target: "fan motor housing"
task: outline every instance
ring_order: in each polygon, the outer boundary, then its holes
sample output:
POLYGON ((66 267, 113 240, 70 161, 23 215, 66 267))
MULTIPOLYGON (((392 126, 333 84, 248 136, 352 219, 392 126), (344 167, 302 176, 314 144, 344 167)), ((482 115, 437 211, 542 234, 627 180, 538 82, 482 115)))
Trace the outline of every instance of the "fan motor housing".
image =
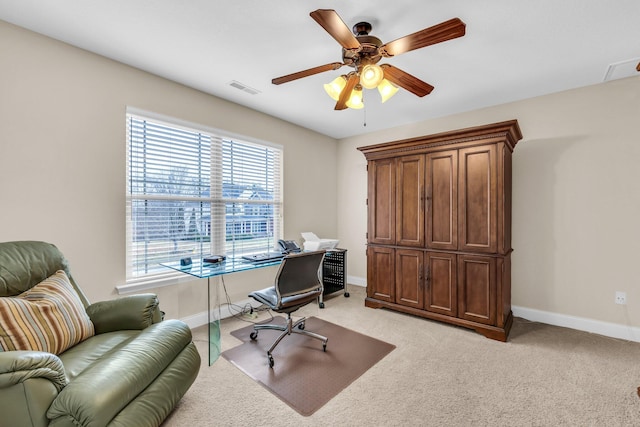
POLYGON ((372 28, 371 24, 367 22, 359 22, 353 26, 352 30, 361 46, 358 50, 342 48, 342 56, 344 64, 354 67, 356 67, 379 62, 382 56, 380 55, 379 50, 380 46, 382 46, 382 41, 378 38, 369 34, 372 28))

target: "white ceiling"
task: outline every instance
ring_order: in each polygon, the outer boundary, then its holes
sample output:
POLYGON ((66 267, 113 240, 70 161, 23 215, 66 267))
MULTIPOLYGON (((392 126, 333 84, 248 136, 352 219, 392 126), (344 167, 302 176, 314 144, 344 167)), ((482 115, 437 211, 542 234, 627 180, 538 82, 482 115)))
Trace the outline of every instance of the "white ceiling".
POLYGON ((636 75, 635 66, 640 60, 640 2, 636 0, 412 0, 355 0, 351 1, 281 0, 55 0, 0 0, 0 19, 116 60, 211 94, 336 138, 340 138, 380 130, 423 120, 593 84, 612 79, 636 75), (272 78, 341 60, 341 46, 308 15, 314 9, 335 9, 349 27, 362 20, 373 24, 372 33, 385 43, 457 16, 466 23, 466 36, 383 60, 435 86, 431 95, 420 98, 402 89, 388 102, 381 104, 377 92, 365 90, 366 109, 334 111, 335 102, 326 95, 322 86, 349 68, 327 72, 277 86, 271 84, 272 78), (255 96, 230 86, 233 80, 261 92, 255 96))

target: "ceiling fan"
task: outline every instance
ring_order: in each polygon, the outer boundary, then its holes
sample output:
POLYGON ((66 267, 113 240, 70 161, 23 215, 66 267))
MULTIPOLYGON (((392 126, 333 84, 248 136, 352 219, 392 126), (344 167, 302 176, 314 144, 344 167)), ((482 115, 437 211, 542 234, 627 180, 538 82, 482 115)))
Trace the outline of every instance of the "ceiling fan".
POLYGON ((433 86, 400 69, 389 64, 376 65, 383 57, 387 58, 459 37, 465 35, 465 24, 457 17, 384 44, 379 38, 369 35, 372 27, 368 22, 358 22, 351 32, 335 10, 327 9, 319 9, 310 13, 311 17, 329 33, 342 47, 342 62, 334 62, 272 79, 272 83, 277 85, 324 72, 338 69, 346 65, 354 68, 355 70, 341 76, 325 87, 330 96, 336 100, 335 110, 342 110, 348 108, 362 108, 362 87, 372 89, 377 87, 381 94, 383 103, 398 90, 397 85, 420 97, 427 95, 433 90, 433 86), (358 90, 361 97, 358 101, 358 90))

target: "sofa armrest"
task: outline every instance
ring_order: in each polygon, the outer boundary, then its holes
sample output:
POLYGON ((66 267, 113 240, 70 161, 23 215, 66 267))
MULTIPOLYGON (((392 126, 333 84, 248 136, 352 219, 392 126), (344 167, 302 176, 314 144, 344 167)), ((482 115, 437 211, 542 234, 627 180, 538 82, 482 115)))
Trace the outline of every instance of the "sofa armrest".
POLYGON ((96 334, 121 330, 142 330, 154 323, 158 323, 162 320, 159 308, 159 302, 155 294, 138 294, 111 300, 94 303, 87 307, 86 311, 94 325, 96 334))
POLYGON ((58 392, 64 388, 68 383, 62 362, 56 355, 50 353, 35 351, 10 351, 6 352, 0 352, 0 389, 9 387, 23 382, 32 378, 43 378, 49 380, 54 385, 58 392))

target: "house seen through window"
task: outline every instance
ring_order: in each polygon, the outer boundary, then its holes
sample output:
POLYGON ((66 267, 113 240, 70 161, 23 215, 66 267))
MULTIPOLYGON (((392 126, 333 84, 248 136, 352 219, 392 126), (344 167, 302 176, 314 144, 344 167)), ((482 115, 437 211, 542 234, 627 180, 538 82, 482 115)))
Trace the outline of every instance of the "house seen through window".
POLYGON ((146 280, 174 274, 159 263, 188 257, 197 258, 211 254, 222 254, 233 257, 273 250, 275 243, 282 235, 281 161, 282 149, 275 145, 240 140, 220 134, 216 131, 191 128, 134 114, 127 114, 127 282, 146 280))

